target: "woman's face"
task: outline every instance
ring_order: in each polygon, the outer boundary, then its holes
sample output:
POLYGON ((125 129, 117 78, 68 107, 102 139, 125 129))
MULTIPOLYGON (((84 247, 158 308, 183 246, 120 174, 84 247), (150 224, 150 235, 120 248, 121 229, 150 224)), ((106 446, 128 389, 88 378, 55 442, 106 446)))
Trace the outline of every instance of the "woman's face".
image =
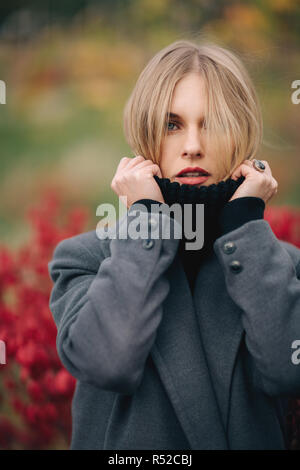
POLYGON ((174 90, 171 104, 170 117, 167 123, 167 134, 163 141, 161 159, 159 164, 163 178, 169 178, 171 182, 175 182, 194 185, 197 187, 206 186, 218 182, 217 168, 216 163, 216 156, 207 149, 204 122, 204 113, 205 93, 204 84, 200 74, 192 72, 178 82, 174 90), (191 168, 190 172, 197 167, 207 172, 208 176, 200 176, 181 177, 177 176, 180 171, 189 167, 191 168))

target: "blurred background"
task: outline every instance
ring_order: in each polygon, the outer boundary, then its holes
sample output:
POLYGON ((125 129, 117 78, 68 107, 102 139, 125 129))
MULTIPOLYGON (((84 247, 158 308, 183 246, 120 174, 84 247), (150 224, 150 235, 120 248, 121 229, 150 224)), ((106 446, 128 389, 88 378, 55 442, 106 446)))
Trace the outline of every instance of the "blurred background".
POLYGON ((39 198, 41 189, 53 185, 66 202, 87 204, 92 210, 103 201, 116 201, 110 184, 120 158, 133 155, 123 136, 122 113, 124 105, 138 76, 148 60, 160 49, 175 40, 183 38, 196 39, 201 34, 241 54, 252 76, 260 97, 264 115, 265 135, 264 159, 268 160, 279 183, 279 191, 272 204, 300 204, 299 160, 300 138, 300 107, 291 102, 291 83, 300 77, 300 3, 296 0, 232 1, 191 0, 185 3, 179 0, 128 0, 86 1, 82 0, 30 2, 1 0, 0 12, 0 78, 6 82, 6 105, 0 106, 0 136, 1 142, 0 173, 0 239, 10 243, 19 243, 26 231, 22 218, 25 209, 39 198))
POLYGON ((300 78, 300 5, 298 0, 258 0, 254 1, 208 0, 106 0, 14 1, 0 0, 0 79, 6 83, 6 104, 0 104, 0 266, 0 338, 6 342, 6 364, 0 365, 0 448, 68 448, 70 435, 70 403, 75 383, 63 368, 55 353, 55 328, 48 309, 50 285, 46 268, 55 244, 61 239, 86 230, 94 229, 98 221, 95 214, 97 206, 104 201, 118 205, 118 199, 109 186, 122 156, 133 156, 124 138, 122 116, 124 105, 143 67, 156 52, 175 40, 186 39, 200 41, 203 37, 238 53, 243 60, 256 85, 264 116, 264 144, 261 158, 268 160, 280 189, 270 203, 269 219, 277 235, 294 243, 299 244, 300 172, 300 106, 292 102, 292 82, 300 78))

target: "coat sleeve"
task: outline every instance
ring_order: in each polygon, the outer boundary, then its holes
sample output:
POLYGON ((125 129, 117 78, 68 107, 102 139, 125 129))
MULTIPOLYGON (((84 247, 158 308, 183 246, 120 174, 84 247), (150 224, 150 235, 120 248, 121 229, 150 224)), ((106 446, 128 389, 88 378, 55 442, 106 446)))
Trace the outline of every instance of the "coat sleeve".
POLYGON ((251 220, 240 227, 222 235, 214 243, 214 250, 223 270, 228 293, 236 304, 241 308, 241 318, 245 332, 246 346, 253 357, 261 379, 261 385, 264 391, 271 396, 300 396, 300 365, 292 359, 296 342, 300 340, 300 249, 290 243, 279 241, 266 220, 251 220))
MULTIPOLYGON (((49 304, 57 329, 57 351, 64 366, 76 379, 89 382, 103 389, 129 394, 133 393, 142 378, 145 362, 155 339, 157 329, 162 318, 163 310, 162 304, 169 291, 169 282, 165 273, 175 257, 179 241, 172 231, 175 225, 179 227, 178 223, 165 214, 157 213, 151 214, 141 213, 147 225, 162 230, 156 239, 152 237, 151 242, 141 238, 133 239, 128 236, 130 224, 134 218, 131 210, 121 221, 118 232, 110 242, 111 256, 105 258, 102 252, 96 255, 85 244, 83 234, 63 240, 55 248, 52 259, 48 265, 49 274, 54 284, 50 296, 49 304)), ((97 245, 98 250, 105 241, 102 240, 97 245)))

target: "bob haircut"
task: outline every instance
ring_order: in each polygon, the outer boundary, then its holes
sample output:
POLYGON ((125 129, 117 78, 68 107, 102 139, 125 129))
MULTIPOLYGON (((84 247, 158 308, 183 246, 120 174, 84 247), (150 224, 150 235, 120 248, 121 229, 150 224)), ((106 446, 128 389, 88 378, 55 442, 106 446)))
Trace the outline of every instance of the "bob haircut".
POLYGON ((246 159, 256 158, 262 141, 263 126, 261 109, 257 95, 251 79, 240 59, 233 52, 212 43, 205 43, 198 45, 188 40, 180 40, 174 42, 161 50, 151 59, 141 73, 130 96, 125 105, 123 116, 124 131, 126 140, 136 156, 141 155, 159 165, 163 140, 167 132, 167 123, 166 118, 169 114, 174 89, 179 80, 191 72, 199 72, 204 81, 206 103, 204 103, 207 145, 213 144, 213 151, 220 156, 218 161, 219 175, 218 181, 227 179, 234 170, 246 159))

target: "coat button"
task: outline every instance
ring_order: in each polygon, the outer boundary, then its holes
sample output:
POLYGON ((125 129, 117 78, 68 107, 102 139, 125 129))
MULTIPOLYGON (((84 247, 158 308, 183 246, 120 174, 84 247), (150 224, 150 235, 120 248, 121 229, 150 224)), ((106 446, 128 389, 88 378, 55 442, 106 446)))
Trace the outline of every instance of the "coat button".
POLYGON ((151 249, 153 246, 154 245, 154 241, 150 239, 146 240, 144 240, 142 244, 143 248, 147 249, 151 249))
POLYGON ((236 247, 235 243, 229 241, 229 242, 224 243, 223 248, 224 253, 229 254, 233 253, 236 249, 236 247))
POLYGON ((230 269, 233 273, 237 273, 241 272, 243 268, 240 262, 236 260, 232 261, 229 265, 230 269))

